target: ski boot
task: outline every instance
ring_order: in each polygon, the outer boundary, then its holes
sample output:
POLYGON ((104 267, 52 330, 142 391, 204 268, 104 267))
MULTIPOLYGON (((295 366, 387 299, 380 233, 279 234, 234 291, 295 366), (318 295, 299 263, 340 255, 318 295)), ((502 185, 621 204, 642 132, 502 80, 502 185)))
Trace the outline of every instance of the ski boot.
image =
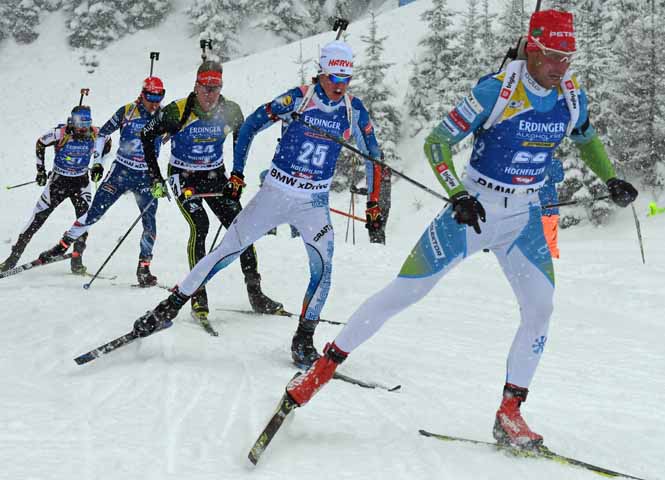
POLYGON ((189 297, 180 293, 176 287, 171 295, 167 299, 160 302, 154 310, 146 312, 143 316, 136 320, 134 324, 134 332, 141 337, 146 337, 157 331, 168 328, 172 325, 172 320, 177 316, 180 309, 189 299, 189 297))
POLYGON ((20 253, 17 253, 13 248, 8 258, 4 262, 0 263, 0 272, 4 272, 13 269, 17 264, 20 257, 20 253))
POLYGON ((530 429, 521 415, 520 406, 526 399, 529 390, 506 382, 503 392, 503 398, 500 406, 496 414, 495 423, 493 429, 493 436, 498 443, 522 449, 532 450, 536 450, 543 445, 543 437, 530 429))
POLYGON ((157 277, 151 274, 149 266, 150 268, 151 259, 147 258, 139 258, 136 274, 139 286, 144 288, 148 287, 157 286, 157 277))
POLYGON ((82 255, 86 247, 87 232, 74 242, 73 246, 73 250, 71 260, 71 269, 72 273, 76 274, 83 275, 87 272, 87 268, 83 265, 82 260, 82 255))
POLYGON ((41 253, 38 258, 43 263, 48 263, 52 261, 56 258, 64 255, 71 245, 75 240, 71 238, 66 235, 64 235, 60 241, 52 248, 41 253))
POLYGON ((318 324, 318 320, 312 321, 306 320, 301 317, 298 328, 292 339, 291 349, 293 363, 299 368, 305 370, 311 367, 312 365, 320 356, 313 344, 313 337, 315 329, 318 324))
POLYGON ((289 396, 300 406, 306 404, 314 395, 322 387, 332 378, 338 365, 342 363, 347 357, 348 353, 341 351, 334 343, 325 345, 322 357, 315 361, 311 368, 304 373, 293 378, 287 385, 286 390, 289 396))
POLYGON ((273 314, 278 312, 283 309, 283 304, 275 301, 266 296, 261 289, 261 277, 259 273, 250 272, 245 275, 245 280, 250 304, 253 310, 258 313, 273 314))

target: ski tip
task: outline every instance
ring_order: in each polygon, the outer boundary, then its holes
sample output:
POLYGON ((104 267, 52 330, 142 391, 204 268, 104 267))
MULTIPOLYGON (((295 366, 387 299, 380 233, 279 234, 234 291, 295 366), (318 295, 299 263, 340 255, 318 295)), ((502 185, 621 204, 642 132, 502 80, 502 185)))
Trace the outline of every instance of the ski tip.
POLYGON ((86 353, 74 359, 75 363, 79 365, 82 365, 91 361, 95 359, 96 357, 91 353, 86 353))
POLYGON ((251 452, 248 454, 248 458, 251 463, 255 466, 256 466, 258 462, 258 458, 253 455, 253 452, 251 452))
POLYGON ((431 434, 425 430, 421 429, 419 429, 419 433, 424 436, 429 437, 431 436, 431 434))
POLYGON ((391 392, 399 391, 401 389, 401 385, 397 385, 391 388, 388 388, 388 391, 391 392))

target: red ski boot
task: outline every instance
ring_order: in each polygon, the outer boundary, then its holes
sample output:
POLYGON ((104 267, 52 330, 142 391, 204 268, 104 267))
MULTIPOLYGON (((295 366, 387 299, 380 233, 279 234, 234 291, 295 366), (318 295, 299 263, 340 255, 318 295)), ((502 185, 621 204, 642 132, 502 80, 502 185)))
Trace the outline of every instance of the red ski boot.
POLYGON ((323 352, 323 356, 316 360, 312 365, 305 373, 294 378, 287 384, 286 391, 291 398, 300 406, 305 405, 316 393, 321 388, 332 378, 337 367, 340 364, 345 360, 348 354, 339 349, 334 343, 326 345, 323 352))
POLYGON ((528 389, 507 383, 504 387, 503 395, 503 399, 497 412, 493 431, 493 435, 498 443, 525 449, 536 449, 543 445, 543 437, 531 430, 522 417, 520 411, 520 406, 526 399, 528 393, 528 389))

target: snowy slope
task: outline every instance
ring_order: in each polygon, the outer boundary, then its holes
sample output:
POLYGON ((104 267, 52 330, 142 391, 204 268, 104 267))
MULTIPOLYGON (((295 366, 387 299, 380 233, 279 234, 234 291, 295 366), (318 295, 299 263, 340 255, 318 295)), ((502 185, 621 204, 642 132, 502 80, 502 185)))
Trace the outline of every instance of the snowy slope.
MULTIPOLYGON (((209 286, 213 323, 222 333, 213 339, 190 321, 185 310, 173 328, 84 367, 75 366, 71 358, 130 329, 133 319, 165 297, 163 289, 132 290, 139 232, 133 232, 106 270, 120 276, 116 282, 99 281, 87 292, 62 263, 0 281, 0 379, 0 479, 264 479, 361 478, 413 479, 596 478, 592 473, 541 461, 515 459, 474 447, 444 444, 418 435, 419 428, 488 440, 503 381, 505 358, 519 318, 516 304, 494 258, 482 253, 470 259, 437 286, 427 298, 391 321, 344 364, 342 371, 358 377, 403 386, 400 393, 367 390, 334 381, 284 427, 256 469, 247 466, 246 455, 293 372, 287 353, 296 320, 233 314, 216 309, 249 307, 237 264, 217 276, 209 286)), ((623 210, 612 225, 601 229, 587 226, 561 232, 562 259, 557 263, 557 293, 548 346, 524 413, 555 451, 650 479, 665 478, 662 446, 665 442, 665 366, 662 282, 665 271, 664 218, 641 219, 648 265, 641 265, 631 213, 623 210)), ((61 18, 49 17, 36 44, 18 49, 6 42, 0 49, 0 80, 5 92, 5 110, 0 137, 0 185, 33 179, 34 140, 44 129, 64 119, 81 86, 90 87, 93 116, 101 123, 122 103, 133 99, 147 70, 148 51, 163 52, 157 71, 166 83, 168 100, 184 96, 191 88, 199 50, 178 28, 178 13, 162 27, 128 37, 107 50, 105 61, 93 76, 87 76, 65 44, 61 18)), ((344 243, 345 221, 335 216, 337 239, 333 288, 323 317, 344 321, 365 298, 389 281, 441 204, 401 181, 394 187, 388 246, 368 245, 364 228, 357 227, 358 244, 344 243)), ((288 45, 225 64, 225 95, 239 102, 246 113, 295 84, 298 45, 288 45)), ((265 292, 296 311, 309 278, 304 248, 281 228, 279 237, 261 239, 257 244, 265 292)), ((418 16, 430 3, 424 0, 379 16, 380 31, 391 33, 386 45, 389 60, 398 64, 388 73, 398 92, 404 92, 409 72, 407 65, 423 29, 418 16)), ((186 271, 186 225, 175 205, 162 200, 158 217, 159 236, 153 269, 163 283, 174 284, 186 271)), ((92 231, 85 259, 90 269, 96 269, 138 213, 131 197, 124 197, 92 231)), ((4 256, 39 195, 37 187, 0 192, 0 254, 4 256)), ((55 212, 27 249, 25 261, 55 242, 74 218, 67 204, 55 212)), ((246 173, 251 181, 268 165, 278 133, 276 127, 257 136, 246 173)), ((402 142, 405 172, 435 188, 421 153, 421 138, 402 142)), ((306 55, 316 56, 317 46, 332 38, 329 33, 302 42, 306 55)), ((334 336, 339 327, 321 324, 316 337, 319 347, 334 336)), ((351 24, 349 42, 358 47, 363 25, 351 24)), ((334 197, 332 206, 346 210, 349 196, 334 197)), ((648 198, 639 198, 638 212, 645 212, 648 198)), ((257 183, 250 183, 245 201, 256 191, 257 183)))

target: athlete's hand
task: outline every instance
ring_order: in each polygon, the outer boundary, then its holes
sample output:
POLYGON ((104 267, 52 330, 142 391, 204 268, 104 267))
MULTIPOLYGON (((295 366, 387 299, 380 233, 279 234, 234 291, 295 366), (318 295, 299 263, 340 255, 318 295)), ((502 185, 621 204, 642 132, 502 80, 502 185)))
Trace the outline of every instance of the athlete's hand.
POLYGON ((168 192, 166 184, 164 180, 160 178, 156 178, 158 179, 154 179, 150 191, 152 196, 156 199, 162 198, 168 196, 168 192))
POLYGON ((104 173, 104 169, 102 165, 99 163, 94 163, 90 171, 90 176, 91 180, 95 183, 99 182, 102 178, 104 173))
POLYGON ((638 191, 628 182, 615 177, 610 179, 606 182, 612 201, 616 204, 622 207, 626 207, 636 199, 638 195, 638 191))
POLYGON ((223 189, 222 194, 224 198, 235 201, 239 201, 241 196, 243 187, 245 186, 244 179, 244 174, 236 171, 232 171, 230 176, 228 180, 223 189))
POLYGON ((473 227, 476 233, 480 235, 481 231, 479 221, 486 222, 486 215, 485 210, 481 203, 474 197, 470 195, 465 190, 456 194, 451 197, 453 212, 453 218, 460 224, 464 224, 473 227))
POLYGON ((41 187, 45 186, 47 182, 48 176, 44 168, 43 167, 39 168, 38 166, 37 171, 36 178, 35 178, 37 185, 41 187))
POLYGON ((384 222, 382 214, 377 202, 373 201, 369 201, 366 205, 366 223, 365 227, 371 232, 376 232, 380 231, 382 227, 384 222))

